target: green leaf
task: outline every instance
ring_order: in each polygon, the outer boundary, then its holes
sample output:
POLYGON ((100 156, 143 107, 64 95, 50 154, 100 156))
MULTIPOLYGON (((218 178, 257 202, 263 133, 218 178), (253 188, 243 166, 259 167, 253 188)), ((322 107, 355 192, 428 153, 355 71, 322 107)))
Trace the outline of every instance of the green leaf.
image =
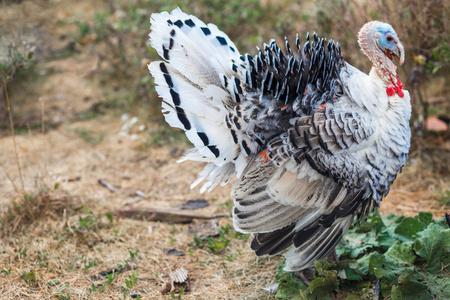
POLYGON ((350 280, 357 281, 363 280, 363 277, 355 272, 355 270, 351 268, 346 268, 345 271, 346 279, 350 280))
POLYGON ((291 277, 279 277, 284 275, 280 268, 277 274, 277 280, 282 279, 277 295, 278 299, 329 299, 331 291, 337 291, 348 300, 355 299, 375 299, 376 295, 373 290, 376 281, 381 279, 381 298, 400 299, 450 299, 450 230, 444 218, 434 221, 430 213, 421 213, 413 218, 407 218, 390 214, 381 218, 375 213, 365 222, 360 227, 354 226, 348 231, 335 249, 340 261, 330 262, 326 261, 315 263, 315 278, 309 287, 304 286, 294 274, 289 273, 291 277))
POLYGON ((388 256, 393 260, 399 263, 410 264, 414 263, 416 259, 416 257, 413 252, 412 249, 411 245, 401 243, 400 241, 396 241, 388 250, 385 254, 385 256, 388 256))
POLYGON ((427 272, 428 273, 424 273, 425 275, 426 282, 431 292, 435 298, 440 299, 450 299, 450 274, 447 273, 442 276, 438 276, 427 272))
POLYGON ((377 237, 378 239, 378 244, 380 248, 381 249, 385 251, 396 241, 397 237, 394 237, 395 233, 394 233, 397 225, 401 223, 404 219, 406 217, 399 215, 395 215, 391 213, 388 215, 382 216, 382 220, 384 224, 385 225, 380 232, 377 237))
POLYGON ((396 215, 392 213, 387 214, 389 215, 385 215, 381 217, 384 224, 387 227, 398 226, 396 225, 400 224, 405 217, 401 215, 396 215))
POLYGON ((377 252, 372 252, 372 253, 357 260, 360 266, 359 270, 362 274, 366 275, 370 274, 374 274, 375 271, 383 268, 383 265, 385 261, 385 257, 377 252))
MULTIPOLYGON (((335 271, 327 271, 329 270, 321 272, 324 274, 322 276, 318 277, 312 281, 307 289, 301 292, 302 296, 306 299, 318 299, 316 300, 325 299, 329 299, 329 295, 331 291, 338 289, 337 272, 335 271)), ((316 266, 317 269, 317 263, 316 266)))
POLYGON ((421 212, 421 213, 413 218, 409 217, 404 219, 397 227, 395 230, 395 233, 404 237, 406 237, 405 242, 412 242, 417 236, 418 232, 423 230, 429 225, 432 220, 432 213, 425 213, 421 212))
MULTIPOLYGON (((413 276, 404 274, 399 278, 399 282, 398 286, 392 286, 391 298, 394 300, 425 300, 432 299, 432 298, 425 283, 423 283, 416 279, 421 276, 413 276)), ((420 278, 423 279, 423 276, 420 278)))
POLYGON ((428 228, 419 233, 419 238, 414 242, 413 247, 414 250, 417 255, 426 260, 424 267, 423 265, 424 270, 435 273, 445 269, 449 269, 450 259, 450 229, 446 229, 436 224, 430 224, 428 228))
POLYGON ((433 215, 431 213, 425 212, 420 212, 417 217, 418 217, 418 220, 422 223, 428 225, 433 221, 433 215))
POLYGON ((289 300, 290 299, 297 300, 297 299, 301 300, 305 299, 300 295, 300 290, 304 290, 308 288, 294 273, 290 272, 283 272, 283 265, 281 265, 277 268, 277 272, 275 278, 279 284, 276 295, 276 299, 285 299, 289 300))
POLYGON ((374 231, 368 233, 364 232, 357 232, 353 231, 346 234, 344 238, 346 243, 343 246, 339 245, 336 249, 336 253, 338 257, 344 256, 351 258, 357 258, 373 249, 378 247, 378 243, 376 239, 376 235, 374 231))
POLYGON ((113 217, 111 213, 107 212, 106 214, 105 212, 105 215, 112 226, 113 224, 113 217))
POLYGON ((395 227, 391 227, 387 228, 384 228, 380 234, 378 236, 378 245, 381 250, 385 251, 391 247, 392 245, 396 240, 396 238, 394 238, 394 233, 395 227))
POLYGON ((57 289, 57 292, 61 292, 70 287, 69 284, 65 284, 61 286, 57 289))

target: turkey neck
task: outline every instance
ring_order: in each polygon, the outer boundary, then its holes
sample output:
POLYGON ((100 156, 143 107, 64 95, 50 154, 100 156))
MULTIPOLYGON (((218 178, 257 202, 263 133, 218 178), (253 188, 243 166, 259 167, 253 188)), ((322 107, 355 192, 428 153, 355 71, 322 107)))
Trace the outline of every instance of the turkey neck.
POLYGON ((366 24, 360 31, 358 35, 358 43, 361 49, 364 53, 370 60, 372 63, 374 69, 375 67, 376 74, 382 79, 386 86, 398 86, 398 77, 396 72, 397 66, 386 55, 381 49, 378 43, 380 33, 371 31, 369 26, 373 25, 373 22, 366 24))

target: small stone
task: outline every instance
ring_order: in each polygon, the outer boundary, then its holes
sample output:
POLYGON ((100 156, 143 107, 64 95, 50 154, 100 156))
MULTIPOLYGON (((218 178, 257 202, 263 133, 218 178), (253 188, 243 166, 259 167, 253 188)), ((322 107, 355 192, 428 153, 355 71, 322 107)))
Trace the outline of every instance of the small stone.
POLYGON ((179 250, 175 249, 171 249, 166 252, 167 255, 181 256, 184 256, 185 254, 185 253, 179 250))
POLYGON ((197 199, 195 200, 189 200, 183 204, 181 205, 181 209, 198 209, 206 207, 210 206, 209 205, 209 203, 204 199, 197 199))

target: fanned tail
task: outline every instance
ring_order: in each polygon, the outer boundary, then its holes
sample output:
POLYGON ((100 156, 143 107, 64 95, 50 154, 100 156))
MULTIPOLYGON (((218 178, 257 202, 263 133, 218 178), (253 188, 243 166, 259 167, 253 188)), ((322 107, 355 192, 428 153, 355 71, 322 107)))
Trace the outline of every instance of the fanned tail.
POLYGON ((152 45, 165 61, 154 61, 149 65, 149 69, 155 80, 157 93, 163 98, 162 109, 166 120, 171 126, 183 129, 195 148, 189 151, 181 161, 186 160, 204 161, 209 163, 193 186, 206 179, 202 192, 207 188, 211 189, 220 183, 224 184, 230 180, 235 173, 234 163, 240 152, 239 146, 234 142, 234 138, 226 122, 226 117, 228 110, 236 105, 236 95, 229 90, 237 88, 228 82, 230 78, 244 76, 244 68, 234 68, 235 64, 241 57, 233 42, 213 24, 207 25, 197 18, 184 13, 179 9, 175 9, 170 14, 166 12, 151 15, 151 25, 152 31, 149 36, 152 45))

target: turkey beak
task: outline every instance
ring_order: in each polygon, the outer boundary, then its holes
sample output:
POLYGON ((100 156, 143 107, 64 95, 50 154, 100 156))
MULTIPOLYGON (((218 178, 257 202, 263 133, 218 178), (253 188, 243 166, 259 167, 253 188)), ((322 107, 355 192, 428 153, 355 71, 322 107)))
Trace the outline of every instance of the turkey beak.
POLYGON ((404 62, 405 57, 404 56, 404 50, 403 46, 399 41, 397 44, 397 48, 395 52, 394 53, 395 57, 399 60, 400 65, 402 65, 404 62))

